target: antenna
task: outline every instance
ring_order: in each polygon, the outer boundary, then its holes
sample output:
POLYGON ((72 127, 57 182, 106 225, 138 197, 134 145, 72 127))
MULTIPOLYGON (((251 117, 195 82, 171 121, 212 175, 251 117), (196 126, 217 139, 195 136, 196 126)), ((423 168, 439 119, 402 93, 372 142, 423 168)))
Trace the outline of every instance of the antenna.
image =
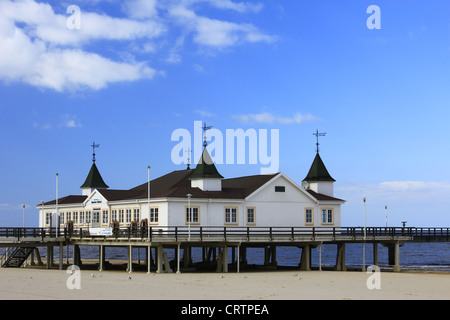
POLYGON ((90 146, 93 148, 93 162, 95 163, 96 160, 95 155, 95 149, 100 147, 100 146, 99 144, 95 144, 95 142, 92 142, 94 143, 90 146))
POLYGON ((186 151, 188 152, 187 163, 187 170, 190 170, 191 152, 192 152, 190 146, 186 151))
POLYGON ((202 129, 204 133, 204 138, 203 147, 205 148, 207 147, 206 134, 207 131, 212 129, 212 126, 206 126, 206 124, 205 122, 202 128, 202 129))
POLYGON ((312 134, 317 137, 317 144, 316 142, 317 149, 317 153, 319 153, 319 137, 322 137, 326 135, 328 133, 319 133, 318 129, 316 132, 317 133, 312 134))

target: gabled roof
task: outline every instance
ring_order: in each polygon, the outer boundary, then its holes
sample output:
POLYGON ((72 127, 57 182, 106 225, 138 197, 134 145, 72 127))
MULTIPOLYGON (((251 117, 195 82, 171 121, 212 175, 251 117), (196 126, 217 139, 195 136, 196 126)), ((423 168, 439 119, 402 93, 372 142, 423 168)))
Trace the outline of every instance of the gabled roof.
POLYGON ((316 192, 312 190, 309 189, 305 191, 307 192, 317 200, 320 201, 340 201, 344 202, 346 201, 338 198, 337 198, 329 196, 319 193, 316 192))
MULTIPOLYGON (((84 195, 72 195, 68 196, 58 199, 58 203, 59 205, 70 204, 81 204, 86 200, 88 196, 84 195)), ((52 200, 54 201, 45 202, 44 205, 56 205, 56 200, 52 200)), ((40 206, 41 204, 37 205, 40 206)))
POLYGON ((86 179, 84 183, 81 187, 82 188, 106 189, 110 187, 104 182, 104 181, 95 163, 96 162, 94 162, 86 179))
POLYGON ((317 153, 309 172, 305 179, 303 181, 311 182, 324 181, 328 181, 335 182, 336 180, 332 178, 330 174, 328 172, 319 154, 320 153, 317 153))
POLYGON ((191 179, 212 178, 221 179, 225 178, 221 175, 220 175, 212 159, 207 150, 207 148, 204 148, 204 150, 197 166, 190 178, 191 179))
MULTIPOLYGON (((185 198, 188 193, 192 194, 192 198, 240 199, 244 199, 271 179, 277 175, 264 175, 241 177, 242 178, 226 179, 222 180, 222 191, 203 191, 200 189, 191 187, 191 180, 196 170, 183 170, 181 171, 175 171, 152 181, 151 180, 150 188, 151 198, 166 198, 170 197, 179 198, 185 198)), ((141 194, 140 199, 148 197, 148 182, 130 190, 136 191, 140 190, 141 194)))

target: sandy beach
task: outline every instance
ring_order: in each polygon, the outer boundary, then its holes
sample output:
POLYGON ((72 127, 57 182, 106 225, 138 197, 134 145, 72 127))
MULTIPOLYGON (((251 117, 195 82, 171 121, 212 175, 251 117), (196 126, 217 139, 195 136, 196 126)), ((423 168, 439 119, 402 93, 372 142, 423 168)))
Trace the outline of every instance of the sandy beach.
POLYGON ((71 275, 66 271, 23 268, 19 269, 0 269, 0 299, 49 299, 53 300, 104 299, 194 300, 290 300, 331 299, 335 300, 428 299, 450 299, 450 274, 406 273, 380 273, 381 289, 368 290, 367 281, 370 275, 362 272, 339 272, 323 271, 299 272, 291 271, 232 273, 212 273, 148 274, 144 272, 131 273, 116 271, 81 271, 78 277, 80 289, 68 289, 67 283, 71 275))

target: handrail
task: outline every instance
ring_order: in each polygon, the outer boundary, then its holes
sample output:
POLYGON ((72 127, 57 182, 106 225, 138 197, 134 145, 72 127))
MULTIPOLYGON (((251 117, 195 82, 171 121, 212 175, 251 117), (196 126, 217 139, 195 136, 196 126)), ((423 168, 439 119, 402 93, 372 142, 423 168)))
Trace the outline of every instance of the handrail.
MULTIPOLYGON (((334 239, 341 237, 350 237, 354 240, 364 238, 369 241, 379 237, 384 237, 392 239, 399 237, 404 237, 416 239, 433 239, 450 240, 450 228, 436 227, 336 227, 329 226, 311 227, 246 227, 224 225, 226 226, 160 226, 142 227, 134 226, 114 228, 112 235, 107 237, 134 239, 138 238, 151 240, 172 238, 176 240, 189 238, 202 241, 208 238, 220 238, 224 240, 240 238, 248 241, 263 238, 272 240, 283 238, 294 240, 298 238, 308 238, 312 240, 328 237, 334 239)), ((49 238, 87 238, 92 237, 89 233, 89 228, 81 228, 75 227, 70 229, 66 228, 0 228, 0 238, 13 238, 19 241, 28 238, 39 238, 43 240, 49 238)))

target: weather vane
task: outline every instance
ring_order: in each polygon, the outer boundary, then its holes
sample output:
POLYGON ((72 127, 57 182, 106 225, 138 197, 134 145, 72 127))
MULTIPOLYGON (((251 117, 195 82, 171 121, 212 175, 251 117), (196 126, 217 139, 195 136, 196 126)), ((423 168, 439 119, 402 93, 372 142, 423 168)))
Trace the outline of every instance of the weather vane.
POLYGON ((207 146, 207 142, 206 133, 207 131, 212 129, 212 126, 206 126, 206 124, 205 122, 202 128, 202 129, 204 133, 204 138, 203 147, 206 148, 207 146))
POLYGON ((95 163, 96 160, 95 155, 95 149, 100 147, 100 146, 99 144, 95 144, 95 142, 92 142, 94 143, 90 146, 93 148, 93 162, 95 163))
POLYGON ((317 144, 316 142, 317 149, 317 153, 319 153, 319 137, 325 136, 328 133, 319 133, 318 129, 313 135, 317 137, 317 144))
POLYGON ((187 170, 190 170, 191 158, 191 152, 192 152, 190 147, 186 150, 188 154, 187 161, 187 170))

